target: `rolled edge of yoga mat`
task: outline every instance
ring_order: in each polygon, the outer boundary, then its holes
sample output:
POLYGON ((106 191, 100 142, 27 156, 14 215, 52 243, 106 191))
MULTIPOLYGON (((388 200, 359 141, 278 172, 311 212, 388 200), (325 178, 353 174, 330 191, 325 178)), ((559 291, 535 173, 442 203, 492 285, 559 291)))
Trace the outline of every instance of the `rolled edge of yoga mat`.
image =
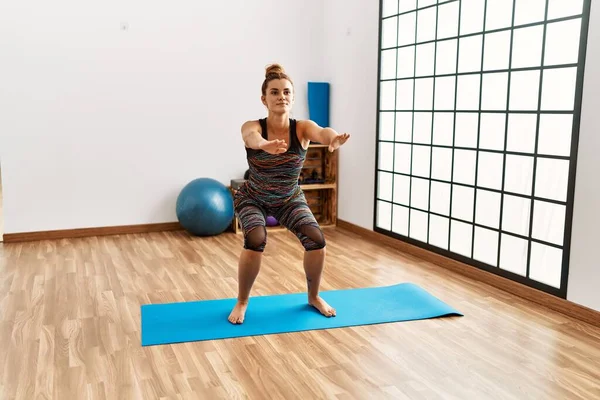
POLYGON ((330 84, 327 82, 308 82, 308 98, 309 118, 322 127, 329 127, 329 111, 330 89, 330 84))

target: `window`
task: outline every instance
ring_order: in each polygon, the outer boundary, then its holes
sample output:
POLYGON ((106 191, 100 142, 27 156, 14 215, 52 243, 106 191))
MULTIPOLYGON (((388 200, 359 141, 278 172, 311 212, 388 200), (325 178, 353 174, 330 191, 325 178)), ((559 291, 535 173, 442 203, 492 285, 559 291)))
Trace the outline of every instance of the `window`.
POLYGON ((377 152, 374 229, 382 233, 562 297, 566 297, 575 169, 590 0, 460 0, 446 1, 424 0, 382 0, 380 4, 380 39, 378 89, 377 152))

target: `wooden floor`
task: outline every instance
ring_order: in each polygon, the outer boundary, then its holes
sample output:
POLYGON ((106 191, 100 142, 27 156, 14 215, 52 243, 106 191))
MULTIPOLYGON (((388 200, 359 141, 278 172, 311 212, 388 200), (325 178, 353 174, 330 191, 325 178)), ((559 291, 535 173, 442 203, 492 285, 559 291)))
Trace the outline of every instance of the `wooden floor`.
MULTIPOLYGON (((592 327, 388 248, 364 240, 355 234, 336 228, 326 230, 328 253, 323 290, 414 282, 461 311, 466 316, 431 320, 142 348, 140 344, 140 304, 236 297, 236 271, 242 236, 227 233, 213 238, 191 238, 181 232, 159 233, 0 245, 0 399, 118 399, 315 398, 474 399, 600 399, 600 329, 592 327)), ((289 232, 271 233, 253 295, 305 291, 301 247, 289 232)))

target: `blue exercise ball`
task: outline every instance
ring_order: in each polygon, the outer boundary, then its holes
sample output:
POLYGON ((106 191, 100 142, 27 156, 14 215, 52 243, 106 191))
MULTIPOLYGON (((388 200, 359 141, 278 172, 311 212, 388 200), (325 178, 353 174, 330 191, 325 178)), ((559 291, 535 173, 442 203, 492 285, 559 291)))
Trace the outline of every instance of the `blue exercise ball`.
POLYGON ((233 198, 229 189, 221 183, 211 178, 198 178, 185 185, 178 196, 176 206, 176 215, 182 227, 192 234, 198 236, 208 236, 217 235, 226 230, 233 220, 234 214, 233 198))

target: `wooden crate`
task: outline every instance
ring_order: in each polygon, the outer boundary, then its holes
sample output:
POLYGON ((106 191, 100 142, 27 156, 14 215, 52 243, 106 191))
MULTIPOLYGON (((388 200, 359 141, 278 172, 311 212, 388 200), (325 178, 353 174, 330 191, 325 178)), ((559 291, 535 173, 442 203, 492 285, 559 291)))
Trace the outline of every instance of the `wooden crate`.
MULTIPOLYGON (((334 152, 328 152, 328 145, 311 144, 308 149, 301 177, 299 182, 307 200, 308 205, 322 228, 334 227, 337 223, 338 155, 339 149, 334 152)), ((232 222, 231 230, 236 233, 242 233, 242 228, 236 215, 232 222)), ((268 231, 284 230, 286 228, 279 226, 267 227, 268 231)), ((230 188, 234 194, 236 192, 230 188)))

